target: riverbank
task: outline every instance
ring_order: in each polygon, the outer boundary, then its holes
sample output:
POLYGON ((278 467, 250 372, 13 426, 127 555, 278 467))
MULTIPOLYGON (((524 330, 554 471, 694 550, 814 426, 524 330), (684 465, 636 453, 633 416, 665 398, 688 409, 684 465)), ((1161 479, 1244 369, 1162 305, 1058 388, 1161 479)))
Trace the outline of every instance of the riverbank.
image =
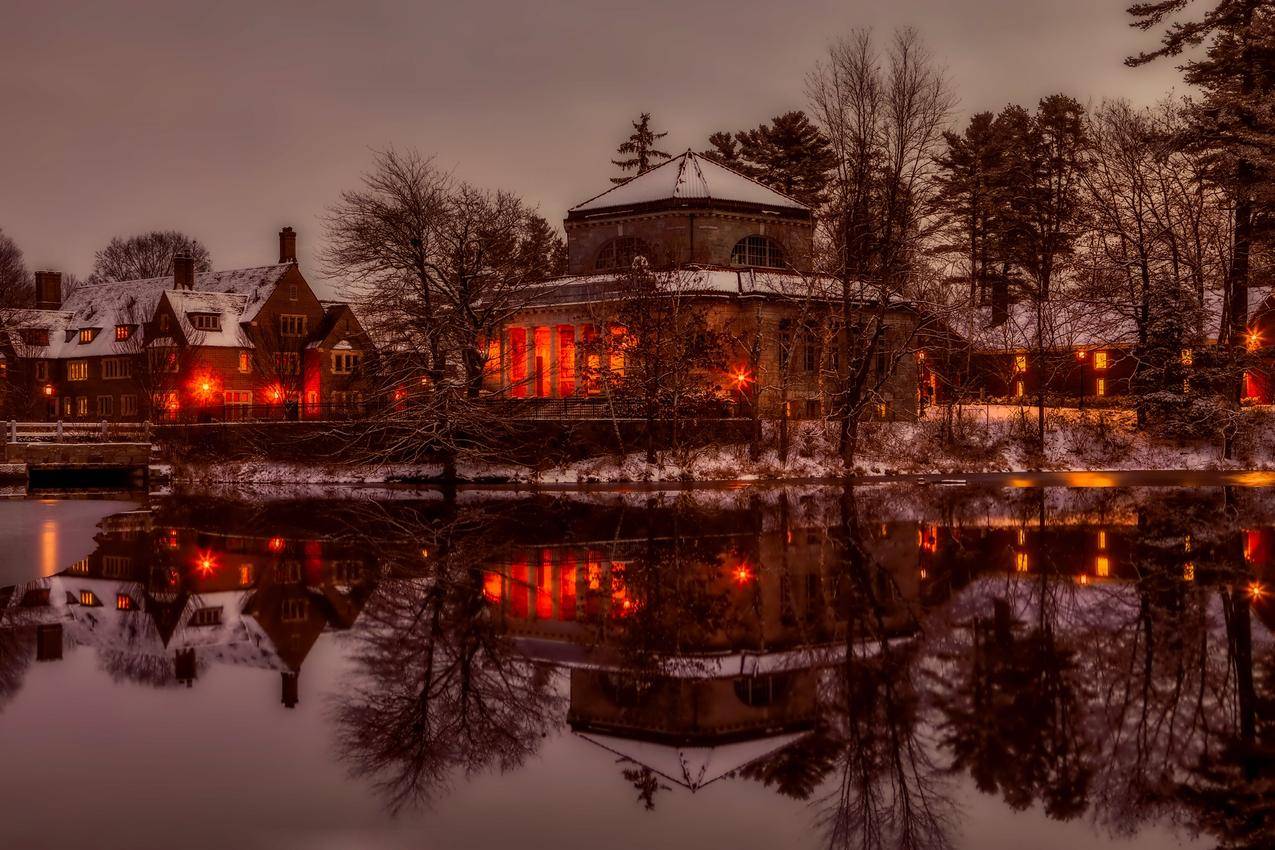
MULTIPOLYGON (((1131 411, 1047 410, 1045 448, 1039 451, 1034 409, 1009 406, 968 407, 959 421, 947 422, 935 415, 916 422, 875 422, 863 424, 857 462, 848 470, 838 456, 836 425, 822 422, 792 422, 788 455, 781 460, 774 426, 767 427, 761 451, 754 453, 747 444, 712 446, 685 452, 664 451, 649 465, 641 452, 597 457, 543 469, 508 464, 466 463, 459 468, 464 480, 475 483, 536 486, 641 483, 802 482, 911 475, 951 475, 1040 471, 1201 470, 1275 470, 1275 420, 1268 411, 1249 411, 1233 459, 1223 459, 1219 443, 1165 440, 1136 431, 1131 411)), ((223 484, 317 484, 339 486, 433 483, 441 470, 433 465, 329 463, 309 464, 248 460, 211 463, 169 463, 172 483, 184 486, 223 484)))

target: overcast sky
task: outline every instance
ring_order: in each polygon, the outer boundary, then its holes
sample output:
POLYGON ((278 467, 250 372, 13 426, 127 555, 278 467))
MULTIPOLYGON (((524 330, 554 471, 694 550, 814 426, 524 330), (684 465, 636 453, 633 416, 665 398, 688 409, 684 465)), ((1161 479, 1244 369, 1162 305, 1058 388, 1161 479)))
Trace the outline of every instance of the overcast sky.
POLYGON ((93 252, 112 236, 157 228, 180 228, 205 242, 220 268, 274 262, 279 226, 297 227, 303 267, 316 280, 313 254, 321 237, 318 216, 368 165, 373 146, 415 146, 468 180, 517 192, 557 223, 568 207, 604 189, 613 170, 609 160, 638 111, 651 111, 670 151, 704 147, 710 131, 753 126, 784 110, 803 107, 803 77, 834 36, 865 25, 886 36, 895 26, 915 25, 949 73, 965 114, 1062 91, 1087 101, 1116 96, 1150 102, 1181 82, 1171 65, 1128 70, 1121 59, 1156 38, 1127 28, 1123 0, 746 0, 473 2, 238 2, 77 3, 0 1, 0 227, 23 247, 30 267, 89 273, 93 252))

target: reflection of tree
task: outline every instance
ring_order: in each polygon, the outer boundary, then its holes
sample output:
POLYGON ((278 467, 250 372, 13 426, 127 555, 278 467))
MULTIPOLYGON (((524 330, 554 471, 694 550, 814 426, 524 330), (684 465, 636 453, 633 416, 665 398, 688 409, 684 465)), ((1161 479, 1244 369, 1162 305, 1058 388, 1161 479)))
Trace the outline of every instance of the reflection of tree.
POLYGON ((891 641, 889 624, 890 598, 900 596, 895 574, 870 556, 859 521, 855 492, 848 487, 842 497, 840 533, 845 577, 851 589, 844 596, 847 630, 845 662, 828 677, 827 698, 831 736, 837 741, 835 786, 821 802, 830 847, 898 848, 947 848, 950 844, 951 801, 947 798, 941 772, 920 732, 920 696, 916 683, 914 648, 891 641))
POLYGON ((21 688, 34 654, 32 634, 30 630, 17 628, 8 623, 0 622, 0 711, 16 695, 21 688))
POLYGON ((642 803, 645 810, 652 812, 655 808, 655 795, 660 791, 670 790, 671 786, 661 782, 659 776, 647 766, 636 766, 622 769, 622 774, 625 779, 630 782, 638 793, 637 799, 642 803))
POLYGON ((354 633, 353 656, 356 672, 334 706, 340 754, 355 775, 372 778, 394 811, 412 803, 429 801, 458 775, 472 775, 494 766, 502 770, 515 768, 536 749, 547 727, 560 712, 559 698, 552 693, 549 672, 520 655, 489 616, 483 593, 482 574, 473 555, 455 551, 431 558, 413 574, 385 581, 370 600, 354 633))

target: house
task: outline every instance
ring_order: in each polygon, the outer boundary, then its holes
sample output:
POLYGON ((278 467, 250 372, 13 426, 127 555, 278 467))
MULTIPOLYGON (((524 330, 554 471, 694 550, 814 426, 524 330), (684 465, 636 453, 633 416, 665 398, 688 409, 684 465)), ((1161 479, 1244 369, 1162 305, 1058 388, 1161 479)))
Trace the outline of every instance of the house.
MULTIPOLYGON (((567 275, 541 283, 496 339, 489 341, 487 389, 516 399, 596 398, 605 392, 599 373, 624 376, 626 343, 634 338, 619 316, 636 289, 635 278, 660 278, 663 292, 677 292, 702 313, 708 326, 729 340, 726 362, 702 369, 701 380, 719 399, 758 405, 763 414, 818 417, 827 414, 837 374, 845 374, 831 320, 838 306, 837 281, 825 275, 801 274, 813 252, 815 216, 808 207, 718 163, 688 151, 569 209, 564 223, 568 253, 567 275)), ((892 418, 913 418, 917 411, 917 375, 914 357, 888 353, 910 346, 917 319, 901 304, 886 311, 886 338, 875 367, 882 386, 877 410, 892 418)))
POLYGON ((176 257, 171 277, 81 285, 62 300, 60 273, 37 272, 35 308, 12 311, 6 322, 9 332, 0 346, 8 364, 6 414, 15 418, 86 420, 197 420, 253 418, 317 418, 360 411, 364 402, 361 378, 363 358, 372 354, 369 339, 348 305, 321 303, 296 261, 296 233, 286 227, 279 233, 280 259, 273 265, 197 273, 190 257, 176 257))

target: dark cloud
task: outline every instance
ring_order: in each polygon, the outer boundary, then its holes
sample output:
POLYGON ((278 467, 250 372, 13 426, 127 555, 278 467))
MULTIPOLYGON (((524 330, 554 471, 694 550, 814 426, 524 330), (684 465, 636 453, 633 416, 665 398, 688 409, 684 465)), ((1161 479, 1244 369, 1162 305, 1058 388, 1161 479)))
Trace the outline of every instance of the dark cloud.
POLYGON ((277 227, 292 223, 301 233, 303 263, 310 259, 319 237, 318 214, 367 166, 369 146, 417 146, 470 180, 518 191, 556 221, 569 205, 606 187, 611 152, 637 111, 653 111, 671 150, 700 147, 711 130, 751 125, 803 102, 802 78, 831 38, 856 26, 872 26, 884 35, 897 25, 916 25, 948 70, 966 111, 991 108, 1061 90, 1085 100, 1113 96, 1152 101, 1178 82, 1172 67, 1125 69, 1121 59, 1150 39, 1127 28, 1118 0, 814 0, 810 2, 654 2, 434 3, 343 2, 75 3, 0 1, 0 163, 0 226, 21 243, 31 264, 87 273, 94 249, 116 234, 161 227, 187 230, 209 245, 219 266, 270 261, 277 227))

